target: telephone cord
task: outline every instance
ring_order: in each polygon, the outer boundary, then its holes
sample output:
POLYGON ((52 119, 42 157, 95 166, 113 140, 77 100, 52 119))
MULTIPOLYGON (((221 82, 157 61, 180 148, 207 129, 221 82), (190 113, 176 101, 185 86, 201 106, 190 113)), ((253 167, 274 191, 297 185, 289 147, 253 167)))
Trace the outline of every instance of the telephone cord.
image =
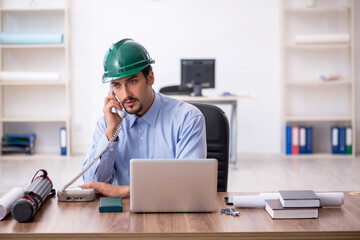
POLYGON ((102 150, 91 162, 87 164, 81 172, 77 175, 60 190, 65 193, 65 190, 79 178, 96 162, 109 147, 114 141, 120 132, 121 131, 121 127, 119 126, 116 131, 113 135, 111 139, 109 140, 107 144, 102 150))

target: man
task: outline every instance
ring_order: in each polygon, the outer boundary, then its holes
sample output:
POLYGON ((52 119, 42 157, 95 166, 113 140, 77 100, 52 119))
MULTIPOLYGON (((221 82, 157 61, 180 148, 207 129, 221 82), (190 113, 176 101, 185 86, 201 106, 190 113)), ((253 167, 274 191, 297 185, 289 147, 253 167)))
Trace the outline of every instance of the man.
POLYGON ((98 161, 83 175, 84 184, 79 187, 95 189, 99 193, 106 196, 129 197, 130 193, 129 181, 130 177, 129 164, 131 158, 163 158, 167 159, 172 158, 176 159, 193 158, 206 158, 206 134, 204 117, 198 109, 191 105, 155 92, 152 88, 155 78, 150 64, 154 63, 144 47, 131 39, 124 39, 112 45, 105 55, 103 83, 110 82, 113 92, 105 98, 103 110, 104 115, 99 118, 93 138, 91 148, 86 157, 83 167, 95 158, 104 148, 115 133, 120 124, 121 130, 116 139, 102 155, 98 161), (124 120, 117 114, 112 112, 113 107, 119 110, 125 110, 126 114, 124 120))

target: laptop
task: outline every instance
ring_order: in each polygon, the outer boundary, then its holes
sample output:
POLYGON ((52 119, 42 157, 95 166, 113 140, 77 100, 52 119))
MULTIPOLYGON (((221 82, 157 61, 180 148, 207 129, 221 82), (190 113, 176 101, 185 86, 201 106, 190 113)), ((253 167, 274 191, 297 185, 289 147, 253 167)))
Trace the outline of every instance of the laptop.
POLYGON ((132 159, 130 162, 130 211, 135 212, 215 212, 217 204, 217 184, 218 162, 216 159, 132 159))

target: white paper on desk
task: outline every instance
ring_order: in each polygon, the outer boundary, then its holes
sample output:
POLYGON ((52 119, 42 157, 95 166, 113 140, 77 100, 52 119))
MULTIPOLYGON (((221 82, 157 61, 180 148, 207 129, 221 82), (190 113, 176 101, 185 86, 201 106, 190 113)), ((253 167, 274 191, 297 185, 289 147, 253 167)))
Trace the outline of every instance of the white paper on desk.
POLYGON ((23 72, 5 71, 1 71, 0 74, 0 80, 5 81, 34 81, 45 80, 56 81, 60 80, 60 74, 57 72, 23 72))
MULTIPOLYGON (((233 204, 235 208, 265 208, 265 199, 278 199, 280 195, 279 193, 261 193, 258 195, 238 196, 234 196, 233 199, 233 204)), ((341 206, 344 202, 344 194, 341 192, 335 192, 333 193, 316 193, 317 196, 320 200, 320 206, 323 207, 341 207, 341 206)))
POLYGON ((14 187, 2 197, 0 199, 0 220, 2 220, 11 210, 11 208, 13 204, 24 192, 24 191, 22 188, 18 187, 14 187))
POLYGON ((331 34, 311 35, 299 35, 295 36, 294 40, 295 44, 303 44, 322 43, 348 43, 350 39, 350 38, 349 34, 343 33, 345 34, 331 34))

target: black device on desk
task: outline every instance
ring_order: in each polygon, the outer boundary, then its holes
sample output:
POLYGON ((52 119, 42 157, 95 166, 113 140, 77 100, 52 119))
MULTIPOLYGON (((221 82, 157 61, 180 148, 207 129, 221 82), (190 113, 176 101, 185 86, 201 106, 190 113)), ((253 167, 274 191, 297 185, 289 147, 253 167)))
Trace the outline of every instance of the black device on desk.
POLYGON ((181 59, 181 86, 172 86, 164 87, 160 89, 160 93, 171 95, 189 95, 194 92, 194 96, 202 96, 202 88, 215 88, 215 59, 181 59))

